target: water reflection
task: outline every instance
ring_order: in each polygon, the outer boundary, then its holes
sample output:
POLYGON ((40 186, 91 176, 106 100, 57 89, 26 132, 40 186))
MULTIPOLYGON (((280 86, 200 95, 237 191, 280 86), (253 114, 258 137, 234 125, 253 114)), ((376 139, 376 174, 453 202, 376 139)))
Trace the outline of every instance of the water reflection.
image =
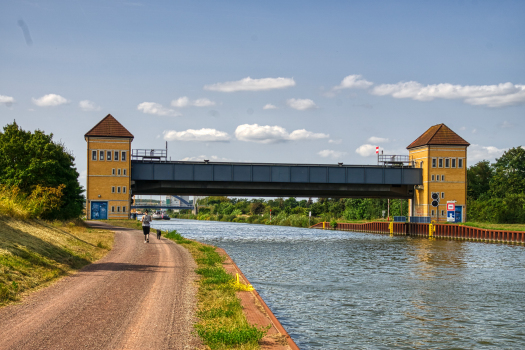
POLYGON ((222 247, 230 254, 274 312, 301 349, 406 349, 457 348, 466 349, 525 348, 525 334, 523 327, 525 304, 525 258, 523 246, 485 244, 466 242, 420 239, 348 232, 313 230, 286 227, 179 220, 153 223, 154 227, 177 229, 184 236, 222 247))

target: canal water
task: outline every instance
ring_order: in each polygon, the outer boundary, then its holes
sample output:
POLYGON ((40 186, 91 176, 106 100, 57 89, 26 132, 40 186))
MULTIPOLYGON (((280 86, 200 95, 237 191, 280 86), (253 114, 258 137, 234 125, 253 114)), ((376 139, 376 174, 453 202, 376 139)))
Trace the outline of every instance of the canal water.
POLYGON ((224 248, 251 282, 301 349, 525 349, 525 247, 517 245, 491 244, 404 237, 392 237, 386 235, 273 226, 171 219, 171 221, 154 222, 153 228, 175 229, 185 237, 224 248))

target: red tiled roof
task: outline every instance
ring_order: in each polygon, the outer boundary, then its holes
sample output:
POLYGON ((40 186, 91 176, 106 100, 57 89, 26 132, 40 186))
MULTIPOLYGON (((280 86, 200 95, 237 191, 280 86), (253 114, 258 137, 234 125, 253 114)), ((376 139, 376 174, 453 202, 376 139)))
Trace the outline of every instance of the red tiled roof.
POLYGON ((125 138, 129 138, 133 139, 135 137, 110 114, 109 114, 104 118, 89 131, 85 135, 85 137, 106 137, 125 138))
POLYGON ((418 138, 410 144, 407 148, 408 149, 426 145, 456 145, 469 146, 470 144, 458 135, 448 127, 444 124, 439 124, 431 127, 424 133, 418 138))

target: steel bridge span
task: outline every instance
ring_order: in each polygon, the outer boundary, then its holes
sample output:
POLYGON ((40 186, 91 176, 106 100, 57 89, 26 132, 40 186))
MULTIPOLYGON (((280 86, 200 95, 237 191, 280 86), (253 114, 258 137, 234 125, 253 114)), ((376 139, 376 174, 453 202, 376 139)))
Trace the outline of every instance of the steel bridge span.
POLYGON ((176 194, 180 195, 286 197, 322 197, 395 198, 408 199, 413 198, 415 186, 423 184, 422 169, 408 166, 380 166, 348 165, 339 164, 327 165, 252 163, 195 162, 170 161, 131 160, 131 187, 133 195, 165 195, 176 194))

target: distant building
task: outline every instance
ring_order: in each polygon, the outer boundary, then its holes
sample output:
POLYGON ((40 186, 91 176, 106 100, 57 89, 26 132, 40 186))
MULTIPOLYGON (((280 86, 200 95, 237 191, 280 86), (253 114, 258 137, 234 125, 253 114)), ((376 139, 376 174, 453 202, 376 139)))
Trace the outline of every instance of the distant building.
POLYGON ((444 124, 439 124, 431 127, 407 147, 409 151, 409 159, 414 162, 416 166, 423 169, 423 185, 416 187, 414 199, 409 201, 410 216, 430 216, 432 220, 446 221, 447 211, 446 205, 448 201, 455 202, 456 212, 455 210, 456 221, 466 221, 467 172, 467 148, 470 144, 444 124), (432 198, 432 194, 439 197, 439 202, 432 198))
POLYGON ((87 161, 86 215, 88 219, 124 219, 129 217, 130 197, 131 143, 135 137, 110 114, 109 114, 84 135, 87 143, 87 161))

